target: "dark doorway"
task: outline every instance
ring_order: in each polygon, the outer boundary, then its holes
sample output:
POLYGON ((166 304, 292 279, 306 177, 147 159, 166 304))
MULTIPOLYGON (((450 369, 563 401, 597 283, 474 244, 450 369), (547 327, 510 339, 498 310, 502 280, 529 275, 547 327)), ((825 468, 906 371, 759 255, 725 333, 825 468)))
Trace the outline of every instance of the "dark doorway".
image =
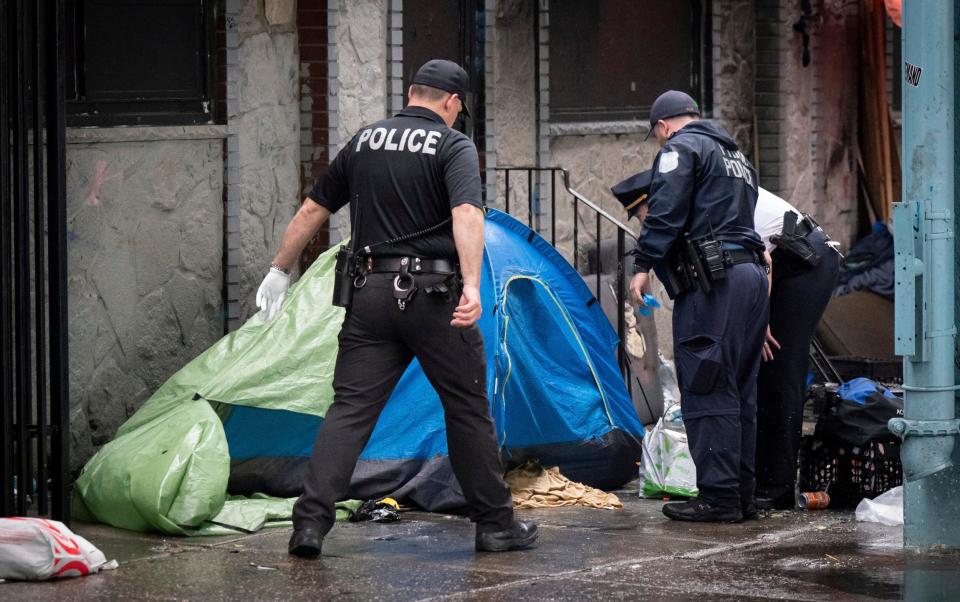
POLYGON ((483 158, 485 113, 484 100, 484 25, 484 5, 482 0, 404 0, 403 7, 403 88, 405 92, 417 69, 426 61, 437 58, 451 60, 461 64, 469 75, 471 91, 467 100, 473 119, 461 117, 455 127, 473 139, 483 158))

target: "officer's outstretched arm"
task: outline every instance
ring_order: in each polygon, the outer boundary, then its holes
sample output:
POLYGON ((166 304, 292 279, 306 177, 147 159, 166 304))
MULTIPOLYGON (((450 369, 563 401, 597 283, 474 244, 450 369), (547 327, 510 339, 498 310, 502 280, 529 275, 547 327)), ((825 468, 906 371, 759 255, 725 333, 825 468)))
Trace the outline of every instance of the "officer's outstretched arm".
POLYGON ((301 206, 286 228, 282 239, 280 248, 273 260, 274 265, 286 270, 290 270, 305 247, 319 229, 329 218, 331 214, 329 210, 314 201, 307 196, 301 206))
POLYGON ((289 271, 307 243, 331 214, 329 210, 307 197, 285 230, 279 250, 274 259, 267 275, 257 291, 256 304, 264 313, 265 319, 269 320, 279 311, 289 284, 289 271))
POLYGON ((451 325, 458 327, 466 327, 476 323, 482 312, 479 290, 484 243, 484 214, 481 208, 468 204, 462 204, 452 208, 453 233, 463 280, 464 289, 459 304, 454 313, 451 325))

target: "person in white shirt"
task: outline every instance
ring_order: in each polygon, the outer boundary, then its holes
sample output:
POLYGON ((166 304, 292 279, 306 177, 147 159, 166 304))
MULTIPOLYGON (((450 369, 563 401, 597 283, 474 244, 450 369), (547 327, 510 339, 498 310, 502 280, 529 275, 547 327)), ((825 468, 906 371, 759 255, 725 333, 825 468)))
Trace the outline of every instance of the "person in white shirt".
POLYGON ((760 187, 754 217, 755 229, 761 237, 771 261, 770 321, 758 382, 756 475, 757 479, 756 504, 759 509, 786 509, 794 507, 797 456, 801 440, 802 417, 811 340, 836 284, 839 270, 839 254, 831 247, 829 238, 811 217, 802 214, 788 202, 760 187))

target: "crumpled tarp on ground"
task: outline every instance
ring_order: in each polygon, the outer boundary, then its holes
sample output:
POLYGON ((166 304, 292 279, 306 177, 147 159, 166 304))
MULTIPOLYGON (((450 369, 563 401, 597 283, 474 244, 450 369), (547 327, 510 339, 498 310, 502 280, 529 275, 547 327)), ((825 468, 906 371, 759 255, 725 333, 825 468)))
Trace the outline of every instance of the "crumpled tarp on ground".
POLYGON ((622 504, 617 496, 570 480, 562 475, 557 467, 545 469, 537 461, 531 460, 507 473, 505 479, 510 487, 513 497, 514 506, 520 508, 539 508, 573 506, 582 506, 603 509, 621 509, 622 504))

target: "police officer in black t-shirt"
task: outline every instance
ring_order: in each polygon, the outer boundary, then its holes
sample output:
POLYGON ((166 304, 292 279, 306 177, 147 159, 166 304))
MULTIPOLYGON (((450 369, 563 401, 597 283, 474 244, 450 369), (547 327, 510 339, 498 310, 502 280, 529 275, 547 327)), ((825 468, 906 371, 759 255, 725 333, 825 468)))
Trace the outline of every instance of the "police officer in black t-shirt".
POLYGON ((387 400, 404 371, 415 357, 438 393, 444 408, 450 461, 476 525, 476 550, 489 551, 520 549, 533 544, 538 534, 535 523, 515 521, 510 490, 502 478, 502 468, 486 391, 486 367, 482 336, 476 324, 481 314, 480 287, 484 221, 478 154, 472 141, 451 127, 461 110, 470 116, 463 101, 467 87, 466 71, 451 61, 431 60, 419 69, 408 92, 409 104, 398 115, 362 128, 338 154, 287 228, 269 273, 258 291, 257 302, 268 319, 278 310, 288 283, 288 271, 308 241, 333 212, 348 205, 353 223, 353 248, 357 250, 353 297, 341 330, 333 384, 335 396, 317 436, 304 485, 304 491, 294 507, 294 529, 288 552, 301 557, 319 557, 323 538, 335 524, 334 502, 346 497, 353 470, 387 400))
POLYGON ((655 269, 661 281, 676 283, 673 322, 674 349, 681 395, 681 410, 697 475, 698 497, 687 502, 665 504, 663 512, 673 520, 735 522, 757 516, 754 503, 757 376, 768 316, 767 279, 762 264, 763 245, 754 229, 753 217, 757 196, 756 172, 728 134, 715 125, 699 120, 700 111, 694 100, 681 91, 667 91, 651 107, 650 127, 663 147, 654 162, 646 216, 633 254, 637 273, 631 282, 631 295, 639 305, 649 289, 649 269, 655 269))

